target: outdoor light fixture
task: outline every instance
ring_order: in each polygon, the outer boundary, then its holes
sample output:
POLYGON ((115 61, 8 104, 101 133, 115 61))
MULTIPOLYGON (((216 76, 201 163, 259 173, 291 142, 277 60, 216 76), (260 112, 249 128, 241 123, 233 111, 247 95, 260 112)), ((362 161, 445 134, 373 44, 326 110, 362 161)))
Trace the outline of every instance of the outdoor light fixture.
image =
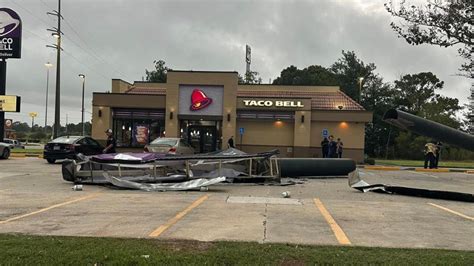
POLYGON ((343 105, 339 105, 338 108, 340 110, 344 109, 343 108, 343 105))
POLYGON ((169 117, 171 121, 173 118, 173 112, 170 112, 170 116, 169 117))
POLYGON ((304 123, 305 119, 305 117, 303 114, 301 117, 301 123, 304 123))
POLYGON ((98 110, 98 117, 102 117, 102 110, 98 110))
POLYGON ((231 115, 229 112, 227 115, 227 120, 229 123, 231 119, 231 115))

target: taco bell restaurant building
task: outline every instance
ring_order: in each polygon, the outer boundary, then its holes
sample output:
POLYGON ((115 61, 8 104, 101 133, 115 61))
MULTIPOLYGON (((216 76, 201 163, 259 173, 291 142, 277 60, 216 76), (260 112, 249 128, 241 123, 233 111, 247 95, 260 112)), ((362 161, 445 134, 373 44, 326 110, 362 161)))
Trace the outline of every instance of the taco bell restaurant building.
POLYGON ((322 157, 321 143, 323 136, 331 135, 342 140, 344 144, 343 156, 359 161, 363 161, 365 125, 372 121, 372 113, 366 110, 334 86, 247 85, 238 84, 238 72, 203 71, 168 71, 167 76, 167 83, 153 83, 136 81, 132 84, 118 79, 113 79, 111 92, 93 92, 92 137, 105 143, 106 137, 105 130, 112 127, 119 151, 143 150, 144 145, 159 137, 179 137, 192 146, 196 152, 209 152, 227 148, 228 139, 233 137, 236 148, 251 153, 279 149, 281 157, 322 157))

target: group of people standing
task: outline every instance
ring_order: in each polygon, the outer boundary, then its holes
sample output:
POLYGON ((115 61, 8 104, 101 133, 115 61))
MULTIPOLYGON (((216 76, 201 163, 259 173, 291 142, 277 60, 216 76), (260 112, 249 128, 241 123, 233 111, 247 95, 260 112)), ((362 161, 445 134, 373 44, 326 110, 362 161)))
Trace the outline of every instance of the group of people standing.
POLYGON ((440 160, 440 154, 442 146, 442 143, 438 141, 436 144, 430 142, 425 144, 424 152, 425 156, 424 167, 425 169, 429 167, 430 169, 434 169, 438 168, 439 158, 440 160))
POLYGON ((321 142, 322 152, 323 158, 342 158, 343 148, 343 143, 339 137, 336 142, 334 139, 334 135, 330 135, 329 138, 325 137, 324 138, 321 142))

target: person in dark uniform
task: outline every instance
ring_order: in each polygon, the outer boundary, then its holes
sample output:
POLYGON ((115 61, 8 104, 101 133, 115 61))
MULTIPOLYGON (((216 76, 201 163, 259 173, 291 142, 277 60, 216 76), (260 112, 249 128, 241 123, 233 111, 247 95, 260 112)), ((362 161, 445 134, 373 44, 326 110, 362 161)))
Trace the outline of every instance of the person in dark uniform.
POLYGON ((339 137, 337 140, 337 158, 342 158, 343 147, 343 143, 339 137))
POLYGON ((334 136, 332 135, 330 136, 329 137, 329 143, 328 147, 329 149, 328 154, 328 158, 337 158, 337 143, 334 139, 334 136))
POLYGON ((325 138, 321 141, 322 153, 323 158, 328 158, 329 148, 329 142, 327 138, 328 137, 323 137, 325 138))
POLYGON ((228 148, 235 148, 234 143, 233 137, 232 135, 228 141, 228 148))
POLYGON ((104 132, 107 134, 107 139, 106 146, 103 151, 103 153, 116 153, 116 140, 113 136, 112 133, 112 129, 108 129, 104 132))

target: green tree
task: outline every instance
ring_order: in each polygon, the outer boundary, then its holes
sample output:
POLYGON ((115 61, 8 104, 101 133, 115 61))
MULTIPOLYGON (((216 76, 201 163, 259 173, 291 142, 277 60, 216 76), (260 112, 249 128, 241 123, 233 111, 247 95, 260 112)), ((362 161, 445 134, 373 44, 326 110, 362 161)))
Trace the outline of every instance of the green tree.
POLYGON ((255 71, 249 71, 251 72, 246 72, 243 78, 239 73, 238 78, 238 83, 241 84, 260 84, 262 83, 262 79, 263 78, 259 77, 259 73, 255 71))
POLYGON ((444 82, 439 80, 432 72, 422 72, 420 73, 411 75, 409 74, 403 76, 398 80, 394 81, 396 93, 395 96, 395 104, 409 112, 417 115, 421 115, 422 110, 427 102, 436 98, 435 90, 440 90, 443 88, 444 82))
POLYGON ((145 69, 146 77, 146 81, 151 82, 162 83, 166 83, 167 77, 167 72, 172 69, 165 66, 165 61, 161 60, 156 60, 154 61, 153 61, 155 68, 155 70, 148 71, 150 70, 145 69))
POLYGON ((335 86, 339 85, 338 81, 335 74, 328 69, 319 65, 312 65, 308 67, 303 69, 299 69, 292 65, 287 68, 281 71, 280 76, 276 78, 273 82, 273 84, 280 85, 301 85, 324 86, 335 86))
MULTIPOLYGON (((446 97, 436 93, 437 90, 442 90, 444 82, 439 80, 432 72, 423 72, 418 74, 408 75, 404 75, 394 82, 395 86, 395 106, 411 113, 436 122, 458 129, 460 128, 461 124, 455 114, 463 108, 459 104, 458 99, 446 97)), ((400 158, 413 159, 421 159, 423 155, 422 150, 426 142, 438 140, 431 140, 423 136, 418 136, 410 132, 400 132, 395 136, 395 155, 400 158)), ((467 156, 470 153, 458 152, 456 148, 451 148, 451 154, 463 154, 467 156)))
POLYGON ((399 37, 403 37, 408 43, 413 45, 426 44, 431 44, 443 47, 448 47, 458 45, 463 47, 458 48, 458 53, 467 61, 459 68, 464 74, 470 78, 474 78, 474 73, 473 69, 474 65, 472 55, 474 52, 473 48, 474 40, 473 0, 454 0, 450 1, 434 0, 429 0, 425 5, 421 6, 410 5, 404 0, 397 6, 391 1, 385 4, 386 10, 393 16, 401 19, 400 23, 391 22, 391 27, 397 33, 399 37))
POLYGON ((376 74, 374 72, 376 68, 375 64, 372 63, 366 64, 361 60, 357 57, 354 51, 347 51, 349 52, 342 51, 343 56, 336 62, 330 67, 331 72, 335 74, 340 87, 343 92, 353 99, 359 102, 360 95, 364 93, 365 84, 372 82, 376 78, 376 74), (360 82, 360 78, 363 78, 361 85, 360 82))
POLYGON ((367 124, 365 130, 365 151, 369 156, 376 157, 385 157, 387 154, 387 143, 392 146, 394 138, 398 133, 397 129, 391 127, 383 121, 383 114, 394 105, 393 100, 394 91, 392 86, 389 84, 384 82, 380 76, 376 75, 373 78, 366 81, 361 103, 361 104, 365 109, 373 112, 373 118, 372 122, 367 124))

